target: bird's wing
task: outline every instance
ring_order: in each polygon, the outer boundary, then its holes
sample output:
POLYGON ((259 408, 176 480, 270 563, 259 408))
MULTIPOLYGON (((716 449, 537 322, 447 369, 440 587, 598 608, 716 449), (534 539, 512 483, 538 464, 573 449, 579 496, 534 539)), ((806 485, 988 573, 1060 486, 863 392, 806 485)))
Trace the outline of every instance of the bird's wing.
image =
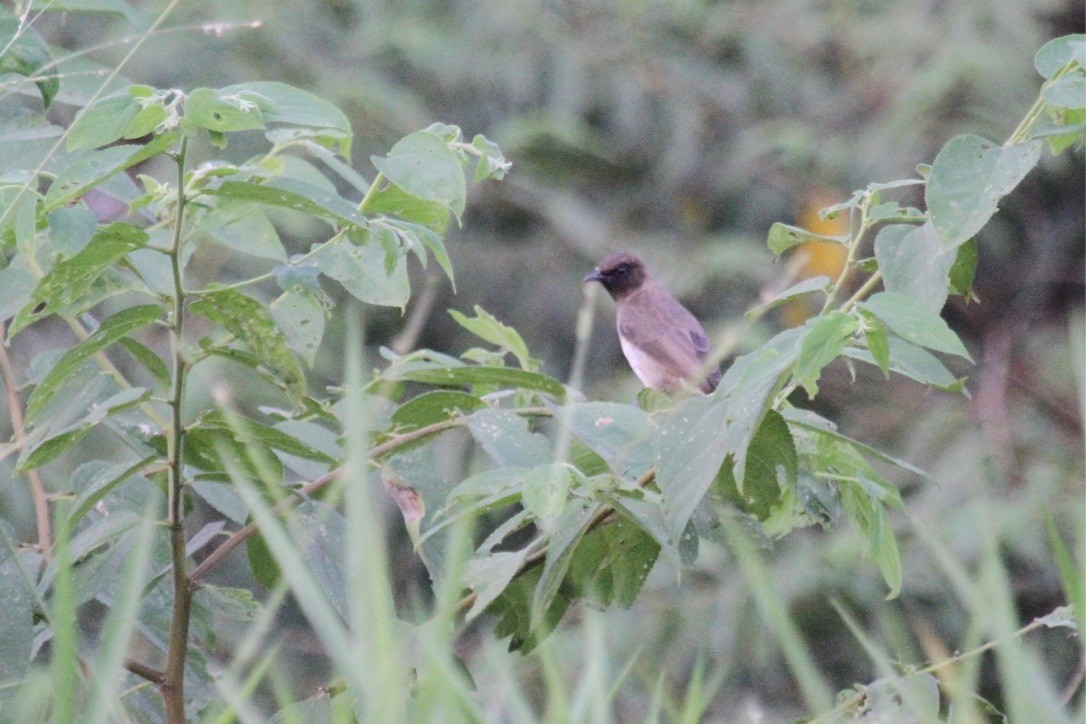
POLYGON ((626 340, 647 354, 673 374, 684 379, 690 379, 697 375, 709 350, 709 342, 699 322, 673 296, 656 296, 652 305, 642 304, 635 296, 629 299, 618 322, 619 331, 626 340))

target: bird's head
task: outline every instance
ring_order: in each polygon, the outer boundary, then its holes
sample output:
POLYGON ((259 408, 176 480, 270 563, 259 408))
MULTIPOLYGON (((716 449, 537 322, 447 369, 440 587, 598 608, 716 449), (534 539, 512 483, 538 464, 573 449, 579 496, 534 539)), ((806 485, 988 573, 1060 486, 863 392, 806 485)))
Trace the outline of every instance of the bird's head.
POLYGON ((649 273, 641 260, 631 254, 624 252, 620 252, 607 257, 595 270, 584 278, 584 282, 599 281, 609 293, 616 300, 626 296, 640 288, 649 273))

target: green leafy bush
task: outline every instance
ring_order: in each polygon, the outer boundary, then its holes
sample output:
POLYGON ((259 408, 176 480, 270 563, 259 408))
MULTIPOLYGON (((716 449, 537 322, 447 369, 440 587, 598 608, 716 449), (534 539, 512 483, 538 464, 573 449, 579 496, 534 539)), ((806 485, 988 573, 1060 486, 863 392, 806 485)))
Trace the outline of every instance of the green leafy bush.
MULTIPOLYGON (((937 355, 972 358, 940 314, 949 294, 969 296, 978 253, 973 238, 1038 160, 1045 142, 1055 154, 1083 140, 1086 39, 1074 35, 1048 43, 1036 56, 1044 83, 1036 104, 1005 144, 967 135, 952 139, 918 177, 866 186, 822 216, 849 215, 849 234, 829 237, 782 223, 769 229, 768 246, 775 255, 811 239, 841 244, 848 256, 839 278, 801 281, 758 310, 801 295, 821 295, 821 312, 734 361, 712 395, 672 400, 644 394, 638 404, 586 400, 578 390, 542 373, 520 334, 482 309, 452 317, 483 344, 455 358, 429 349, 385 357, 371 374, 357 356, 360 323, 353 326, 342 390, 313 392, 306 378, 323 337, 331 299, 322 285, 333 281, 362 304, 404 308, 412 296, 407 260, 436 264, 455 280, 443 237, 452 219, 463 220, 469 184, 503 177, 510 165, 491 141, 440 123, 409 135, 372 160, 372 181, 351 168, 351 125, 336 107, 302 90, 271 81, 185 90, 133 85, 97 93, 63 131, 42 115, 59 91, 47 69, 50 50, 20 25, 8 25, 4 69, 31 79, 40 92, 18 121, 48 143, 13 152, 0 180, 0 317, 8 344, 19 344, 32 326, 62 321, 79 341, 38 355, 21 374, 33 387, 10 449, 31 486, 43 465, 70 467, 68 497, 38 500, 38 548, 19 548, 8 529, 2 571, 12 603, 3 611, 5 678, 14 710, 68 721, 78 706, 101 720, 118 711, 148 717, 234 716, 269 672, 266 663, 243 661, 218 678, 209 669, 224 618, 257 623, 278 605, 258 604, 247 589, 211 585, 205 578, 234 549, 245 544, 252 573, 275 601, 292 592, 343 680, 314 700, 287 706, 280 719, 327 718, 339 710, 387 722, 455 701, 467 719, 479 713, 451 652, 455 614, 494 614, 496 635, 530 652, 578 602, 629 607, 658 559, 682 572, 708 541, 730 545, 747 568, 757 567, 757 549, 804 527, 848 524, 858 532, 893 598, 905 576, 889 515, 905 505, 880 465, 925 473, 844 434, 801 402, 817 397, 823 369, 839 359, 897 374, 954 394, 966 388, 937 355), (434 586, 434 617, 408 637, 422 653, 407 657, 391 603, 381 530, 367 486, 378 478, 397 505, 434 586), (259 409, 237 404, 225 384, 204 398, 189 389, 192 372, 209 365, 234 366, 278 400, 259 409), (452 479, 435 456, 434 440, 454 429, 464 430, 493 464, 452 479), (193 258, 223 252, 263 261, 266 272, 205 280, 186 273, 193 258), (287 256, 280 229, 301 219, 323 224, 326 238, 301 255, 287 256), (237 163, 220 154, 194 166, 193 148, 213 154, 244 134, 262 134, 266 150, 237 163), (79 637, 76 620, 92 600, 110 609, 98 642, 79 637), (109 434, 118 453, 109 459, 79 460, 80 445, 92 433, 109 434), (92 191, 124 202, 122 218, 100 223, 87 200, 92 191), (195 531, 185 518, 197 501, 218 518, 195 531), (901 206, 896 193, 923 186, 926 210, 901 206), (158 687, 161 703, 139 684, 123 690, 125 671, 158 687), (50 639, 48 679, 33 669, 40 647, 50 639), (52 708, 34 709, 43 679, 53 688, 52 708), (147 643, 142 656, 127 658, 134 631, 147 643)), ((866 686, 827 715, 910 711, 937 718, 940 700, 929 671, 866 686)), ((814 684, 804 690, 813 711, 833 706, 814 684)), ((801 681, 804 657, 789 658, 801 681)))

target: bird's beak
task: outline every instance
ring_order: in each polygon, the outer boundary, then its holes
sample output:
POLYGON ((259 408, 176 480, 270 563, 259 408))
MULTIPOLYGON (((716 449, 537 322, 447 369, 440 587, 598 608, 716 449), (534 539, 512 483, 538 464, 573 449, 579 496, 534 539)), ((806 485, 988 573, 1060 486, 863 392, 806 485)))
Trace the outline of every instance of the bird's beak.
POLYGON ((593 281, 602 281, 603 278, 598 269, 593 271, 584 277, 583 282, 585 283, 593 281))

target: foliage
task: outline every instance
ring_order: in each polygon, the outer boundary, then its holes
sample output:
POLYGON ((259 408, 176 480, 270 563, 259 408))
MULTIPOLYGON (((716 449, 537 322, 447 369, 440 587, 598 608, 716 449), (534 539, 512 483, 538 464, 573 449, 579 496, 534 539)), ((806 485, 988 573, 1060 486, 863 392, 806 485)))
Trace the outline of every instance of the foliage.
MULTIPOLYGON (((757 549, 812 525, 853 527, 894 598, 905 576, 889 511, 905 508, 899 490, 880 469, 919 470, 840 433, 834 422, 808 408, 827 365, 861 363, 957 394, 965 385, 936 354, 972 358, 940 313, 950 293, 969 296, 977 255, 973 238, 1040 158, 1044 142, 1055 153, 1081 143, 1086 42, 1080 35, 1052 41, 1036 55, 1044 83, 1035 106, 1004 145, 971 135, 953 138, 917 178, 868 185, 822 215, 849 217, 848 234, 831 236, 781 224, 770 228, 768 246, 777 255, 811 239, 843 245, 847 260, 837 279, 792 286, 769 304, 801 294, 822 294, 821 312, 734 360, 714 393, 656 406, 593 401, 542 372, 521 335, 481 308, 452 318, 484 344, 455 357, 428 350, 384 354, 382 367, 365 374, 353 326, 342 388, 327 394, 311 390, 307 377, 325 330, 331 280, 360 303, 404 309, 411 298, 410 257, 455 277, 443 234, 465 215, 469 183, 502 178, 510 166, 494 143, 440 122, 408 135, 371 160, 375 176, 367 184, 350 168, 353 133, 342 111, 305 91, 272 81, 185 90, 133 85, 96 92, 63 132, 43 115, 60 91, 39 75, 50 51, 22 24, 9 25, 12 71, 34 81, 38 94, 19 121, 56 143, 3 173, 0 215, 6 342, 56 318, 76 332, 77 344, 39 355, 22 374, 33 386, 14 445, 21 474, 74 461, 89 434, 110 434, 118 459, 85 461, 71 473, 71 504, 55 505, 38 532, 38 550, 16 548, 8 531, 6 622, 7 707, 66 720, 80 704, 93 716, 233 717, 269 672, 263 661, 238 661, 218 678, 210 665, 226 619, 255 623, 277 606, 256 603, 248 590, 210 585, 203 579, 231 550, 245 543, 252 574, 279 602, 289 589, 343 679, 312 701, 284 703, 279 719, 326 718, 338 710, 382 721, 424 715, 434 701, 457 701, 468 719, 480 712, 451 655, 455 613, 495 615, 496 634, 524 653, 539 647, 577 602, 629 607, 660 558, 681 574, 707 542, 727 542, 748 572, 757 569, 757 549), (433 584, 434 616, 404 635, 394 613, 372 489, 378 479, 396 503, 433 584), (240 367, 247 384, 263 383, 276 402, 254 410, 238 405, 225 384, 203 399, 189 387, 195 373, 229 361, 240 367), (493 465, 452 480, 437 461, 436 443, 454 428, 465 431, 493 465), (260 272, 208 281, 187 273, 191 260, 222 252, 262 262, 260 272), (50 643, 54 708, 35 712, 32 632, 50 643), (300 220, 321 223, 326 239, 288 258, 279 230, 300 220), (110 610, 98 643, 75 635, 80 609, 94 600, 110 610), (264 151, 234 163, 221 153, 193 168, 193 154, 222 152, 248 133, 266 139, 264 151), (91 193, 118 198, 127 208, 121 219, 101 224, 90 211, 91 193), (195 532, 185 523, 196 500, 222 516, 195 532), (923 186, 926 210, 900 206, 896 193, 923 186), (155 665, 124 659, 138 630, 155 665), (161 701, 137 685, 122 690, 126 670, 159 687, 161 701), (79 662, 94 662, 96 677, 82 678, 79 662), (126 172, 139 165, 139 186, 126 172)), ((903 710, 925 719, 939 716, 939 696, 929 671, 897 674, 888 666, 884 677, 839 704, 836 710, 877 719, 903 710)), ((799 652, 789 658, 813 713, 831 705, 799 652)), ((1006 610, 993 614, 991 630, 1015 635, 1006 610)), ((781 622, 788 618, 763 591, 758 603, 781 622)), ((984 574, 998 579, 1002 569, 991 560, 984 574)))

